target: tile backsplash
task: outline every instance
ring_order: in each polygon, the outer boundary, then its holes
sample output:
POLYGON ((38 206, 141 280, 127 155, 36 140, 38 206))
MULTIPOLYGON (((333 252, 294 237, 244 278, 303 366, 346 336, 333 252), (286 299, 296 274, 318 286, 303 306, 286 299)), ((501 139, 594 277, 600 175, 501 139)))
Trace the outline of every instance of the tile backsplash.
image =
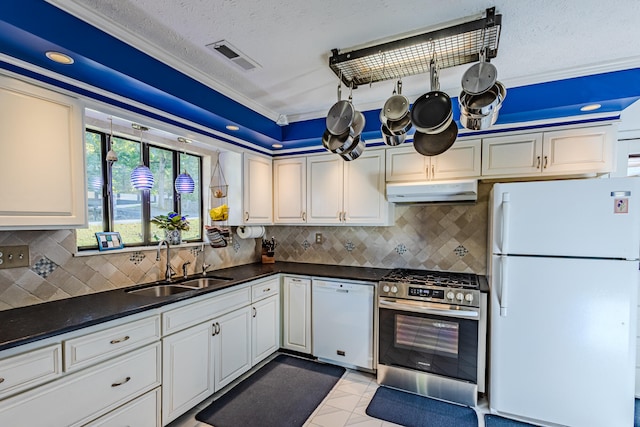
MULTIPOLYGON (((0 270, 0 310, 4 310, 91 293, 109 290, 157 280, 163 278, 164 270, 165 251, 163 248, 160 262, 156 261, 156 249, 141 250, 133 252, 103 253, 86 256, 74 256, 76 244, 75 230, 54 230, 52 231, 14 231, 0 232, 0 245, 29 245, 30 259, 30 267, 0 270)), ((244 241, 236 237, 230 245, 224 248, 215 248, 205 245, 206 263, 211 265, 210 269, 216 269, 255 262, 259 259, 260 249, 259 241, 255 240, 244 241)), ((180 266, 187 261, 191 263, 188 267, 189 274, 201 271, 203 259, 199 246, 186 246, 178 248, 171 248, 172 267, 181 275, 180 266)))
POLYGON ((373 267, 429 269, 486 274, 488 197, 492 185, 480 183, 478 187, 479 194, 477 204, 465 204, 397 205, 395 209, 395 225, 386 227, 337 226, 331 227, 307 226, 272 226, 266 228, 266 237, 275 237, 278 244, 275 253, 276 261, 288 261, 373 267), (322 233, 322 243, 315 243, 315 233, 322 233))
MULTIPOLYGON (((275 237, 278 243, 275 253, 276 261, 285 261, 372 267, 432 269, 486 274, 487 207, 490 184, 479 184, 478 202, 474 204, 398 205, 395 209, 395 225, 387 227, 334 226, 330 227, 302 226, 266 226, 266 237, 275 237), (315 243, 315 233, 323 233, 322 243, 315 243)), ((157 262, 155 249, 130 252, 104 253, 87 256, 74 256, 76 242, 74 230, 52 230, 48 231, 14 231, 0 232, 0 245, 30 245, 30 266, 0 270, 0 310, 4 310, 157 280, 163 276, 164 249, 161 262, 157 262)), ((224 248, 205 247, 206 262, 216 269, 260 261, 260 239, 241 239, 234 235, 233 243, 224 248)), ((172 248, 172 264, 178 273, 183 262, 190 261, 189 272, 200 271, 202 260, 200 246, 172 248)))

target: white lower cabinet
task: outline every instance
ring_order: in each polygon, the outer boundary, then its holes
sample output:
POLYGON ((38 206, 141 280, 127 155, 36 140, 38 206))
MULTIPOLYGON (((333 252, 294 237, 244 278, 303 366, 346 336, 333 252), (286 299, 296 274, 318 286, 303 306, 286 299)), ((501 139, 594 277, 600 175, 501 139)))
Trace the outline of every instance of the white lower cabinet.
POLYGON ((297 351, 311 355, 312 348, 311 343, 311 279, 297 277, 285 276, 283 279, 283 291, 282 342, 282 347, 286 349, 297 351))
POLYGON ((251 311, 250 307, 245 307, 220 317, 215 320, 216 331, 214 338, 214 358, 213 362, 215 370, 214 379, 214 387, 216 391, 223 387, 251 368, 251 311))
POLYGON ((160 364, 161 351, 159 343, 155 343, 93 367, 67 376, 58 380, 0 402, 0 426, 81 426, 137 397, 161 385, 160 364))
POLYGON ((252 334, 251 340, 252 358, 252 364, 255 365, 260 362, 280 348, 281 313, 280 308, 280 278, 279 276, 252 285, 252 334))
POLYGON ((160 399, 161 391, 160 387, 153 390, 104 416, 86 425, 86 427, 120 427, 124 426, 145 427, 161 427, 160 409, 161 405, 160 399))
POLYGON ((207 322, 163 338, 163 373, 162 378, 163 400, 162 404, 163 412, 163 426, 173 420, 206 398, 214 392, 213 339, 215 328, 214 324, 207 322))

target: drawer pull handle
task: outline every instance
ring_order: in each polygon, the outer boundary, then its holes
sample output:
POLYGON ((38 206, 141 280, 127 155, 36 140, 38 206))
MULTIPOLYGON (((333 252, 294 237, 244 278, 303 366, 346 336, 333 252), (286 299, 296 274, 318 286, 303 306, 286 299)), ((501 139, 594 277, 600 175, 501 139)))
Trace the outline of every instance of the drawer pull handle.
POLYGON ((117 387, 122 385, 130 381, 131 379, 131 377, 126 377, 123 381, 115 383, 112 384, 111 387, 117 387))
POLYGON ((111 339, 110 344, 117 344, 126 341, 130 339, 130 336, 124 336, 124 337, 117 339, 112 340, 111 339))
POLYGON ((263 293, 266 292, 272 291, 271 290, 271 288, 265 288, 267 289, 263 289, 263 293))

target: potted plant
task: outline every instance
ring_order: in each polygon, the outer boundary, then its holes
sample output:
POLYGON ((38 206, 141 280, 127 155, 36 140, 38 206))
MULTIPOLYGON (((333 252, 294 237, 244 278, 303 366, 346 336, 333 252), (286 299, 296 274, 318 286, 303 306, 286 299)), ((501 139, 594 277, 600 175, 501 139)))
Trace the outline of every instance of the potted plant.
POLYGON ((159 215, 152 218, 151 222, 157 225, 161 229, 165 229, 165 238, 170 244, 177 245, 181 243, 181 231, 188 231, 190 227, 189 223, 185 216, 181 216, 175 212, 171 212, 166 215, 159 215))

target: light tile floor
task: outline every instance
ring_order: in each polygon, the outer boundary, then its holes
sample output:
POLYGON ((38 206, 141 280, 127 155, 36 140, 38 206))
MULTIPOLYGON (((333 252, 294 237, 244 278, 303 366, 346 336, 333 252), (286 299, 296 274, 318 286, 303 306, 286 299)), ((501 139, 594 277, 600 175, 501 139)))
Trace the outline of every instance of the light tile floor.
MULTIPOLYGON (((361 427, 390 427, 399 425, 367 416, 365 411, 378 386, 375 375, 359 371, 348 369, 343 376, 311 415, 303 426, 308 427, 342 427, 346 426, 361 427)), ((206 400, 167 426, 168 427, 210 427, 210 425, 196 421, 195 415, 210 404, 213 400, 220 396, 216 395, 206 400)), ((484 427, 484 413, 488 412, 486 403, 482 402, 476 410, 479 421, 478 427, 484 427)))

